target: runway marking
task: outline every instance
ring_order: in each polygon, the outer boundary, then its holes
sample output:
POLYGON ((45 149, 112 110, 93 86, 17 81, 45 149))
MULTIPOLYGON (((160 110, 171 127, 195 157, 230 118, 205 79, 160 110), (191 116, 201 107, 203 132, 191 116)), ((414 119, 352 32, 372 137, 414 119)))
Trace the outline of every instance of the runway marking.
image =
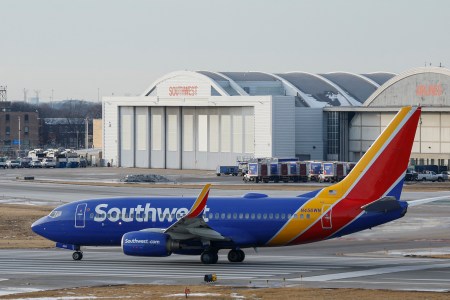
POLYGON ((368 270, 339 273, 299 278, 287 279, 293 281, 313 281, 317 282, 338 280, 343 279, 361 277, 377 275, 408 271, 414 271, 430 269, 437 268, 443 268, 450 267, 450 262, 445 264, 439 264, 412 266, 385 267, 381 268, 377 268, 368 270))

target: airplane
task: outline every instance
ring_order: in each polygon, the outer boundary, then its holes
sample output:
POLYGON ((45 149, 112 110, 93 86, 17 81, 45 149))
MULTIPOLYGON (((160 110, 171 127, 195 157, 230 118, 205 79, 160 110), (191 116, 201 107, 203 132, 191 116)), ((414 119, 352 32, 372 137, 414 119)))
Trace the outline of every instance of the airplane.
POLYGON ((352 170, 342 181, 315 191, 288 198, 274 198, 258 193, 248 193, 240 197, 209 197, 211 185, 206 184, 197 198, 191 197, 128 197, 82 200, 60 206, 31 225, 35 233, 55 242, 58 248, 73 250, 72 260, 79 260, 83 258, 82 246, 121 246, 124 254, 134 256, 163 257, 173 254, 199 255, 203 264, 214 264, 218 262, 218 250, 227 249, 229 262, 237 263, 245 261, 245 252, 241 249, 250 248, 289 246, 315 242, 339 237, 374 227, 401 218, 406 214, 408 207, 447 198, 446 196, 405 202, 400 200, 405 174, 422 108, 408 106, 401 109, 352 170))

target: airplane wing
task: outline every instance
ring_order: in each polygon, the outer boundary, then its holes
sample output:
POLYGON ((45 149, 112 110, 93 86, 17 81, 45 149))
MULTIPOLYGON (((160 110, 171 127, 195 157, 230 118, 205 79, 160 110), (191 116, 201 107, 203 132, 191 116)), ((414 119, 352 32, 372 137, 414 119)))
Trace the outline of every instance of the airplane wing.
MULTIPOLYGON (((166 229, 156 229, 156 231, 168 234, 174 239, 181 240, 190 239, 194 238, 208 240, 226 240, 226 238, 216 231, 210 228, 203 218, 203 214, 208 198, 211 184, 206 184, 196 200, 187 214, 181 218, 176 222, 166 229)), ((148 231, 155 231, 151 229, 148 231)))
POLYGON ((450 199, 450 195, 446 195, 448 196, 443 196, 430 198, 422 199, 407 201, 409 207, 412 207, 428 203, 440 200, 445 200, 450 199))

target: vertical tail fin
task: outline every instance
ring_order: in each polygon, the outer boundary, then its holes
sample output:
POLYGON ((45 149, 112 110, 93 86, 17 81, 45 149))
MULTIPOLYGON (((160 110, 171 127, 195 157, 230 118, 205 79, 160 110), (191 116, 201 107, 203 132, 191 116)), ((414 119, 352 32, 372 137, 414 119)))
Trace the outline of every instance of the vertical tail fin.
POLYGON ((322 208, 321 213, 308 220, 298 222, 290 220, 268 241, 269 245, 295 244, 323 239, 331 236, 349 224, 363 213, 362 207, 385 196, 392 196, 399 200, 403 184, 404 175, 407 168, 421 111, 421 107, 404 107, 397 114, 344 180, 334 185, 324 188, 303 205, 301 209, 305 210, 322 208), (330 220, 325 229, 322 218, 330 220), (340 216, 335 219, 331 216, 340 216))
POLYGON ((412 147, 421 112, 421 107, 404 107, 398 113, 372 145, 345 179, 339 183, 323 190, 321 194, 326 197, 332 192, 334 198, 344 198, 360 203, 354 203, 364 205, 387 195, 393 196, 399 199, 403 183, 404 174, 408 165, 412 147))

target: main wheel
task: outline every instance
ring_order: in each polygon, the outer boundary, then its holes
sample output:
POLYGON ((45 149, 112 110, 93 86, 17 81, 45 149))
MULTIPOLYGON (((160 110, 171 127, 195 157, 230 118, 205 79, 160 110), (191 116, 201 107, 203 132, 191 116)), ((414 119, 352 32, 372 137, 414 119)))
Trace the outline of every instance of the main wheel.
POLYGON ((244 251, 240 250, 238 250, 239 255, 239 259, 238 262, 243 262, 245 258, 245 254, 244 251))
POLYGON ((201 262, 204 264, 213 264, 217 263, 218 259, 218 255, 217 252, 207 251, 206 251, 201 254, 201 262))
POLYGON ((230 250, 228 254, 228 260, 231 262, 242 262, 245 258, 245 253, 241 250, 230 250))
POLYGON ((78 261, 78 260, 82 260, 83 257, 83 253, 79 251, 75 251, 77 252, 74 252, 72 256, 73 260, 78 261))

